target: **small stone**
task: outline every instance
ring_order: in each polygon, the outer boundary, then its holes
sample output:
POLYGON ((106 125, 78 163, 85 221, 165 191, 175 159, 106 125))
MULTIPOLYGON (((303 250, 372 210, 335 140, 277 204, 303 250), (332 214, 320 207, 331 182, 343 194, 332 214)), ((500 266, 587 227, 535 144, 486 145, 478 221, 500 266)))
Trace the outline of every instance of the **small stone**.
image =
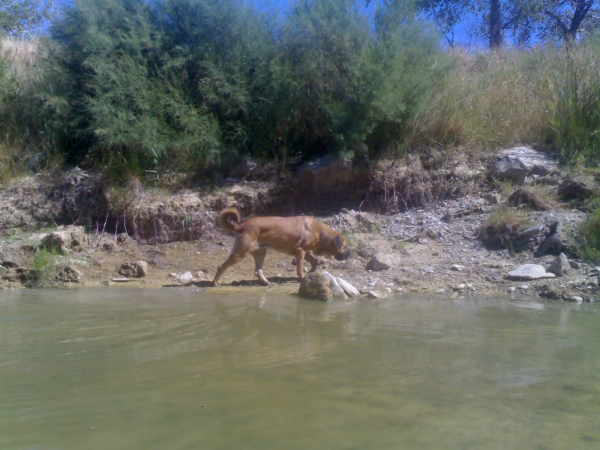
POLYGON ((169 273, 169 277, 176 278, 178 277, 178 274, 176 273, 169 273))
POLYGON ((205 272, 201 271, 197 271, 195 275, 197 279, 203 279, 205 276, 206 275, 205 272))
POLYGON ((583 302, 583 298, 579 296, 573 296, 572 295, 571 300, 578 303, 582 303, 583 302))
POLYGON ((466 288, 466 284, 462 283, 460 284, 455 287, 454 288, 455 291, 464 291, 466 288))
POLYGON ((516 292, 516 288, 514 287, 509 287, 507 290, 508 293, 512 293, 516 292))
POLYGON ((132 263, 128 263, 122 264, 119 270, 119 274, 131 278, 142 278, 146 276, 148 271, 148 266, 147 262, 139 260, 141 261, 136 261, 132 263))
POLYGON ((59 268, 58 275, 59 279, 63 282, 67 282, 78 283, 82 281, 82 276, 83 276, 82 272, 77 269, 74 265, 70 264, 59 268))
POLYGON ((372 259, 367 263, 366 269, 376 271, 383 271, 389 269, 393 265, 391 257, 382 253, 379 253, 374 255, 372 259))
POLYGON ((484 196, 484 199, 491 205, 495 205, 500 203, 501 199, 501 195, 497 193, 491 193, 493 194, 488 194, 484 196))
POLYGON ((445 293, 445 289, 443 288, 439 289, 434 292, 437 294, 443 294, 445 293))
POLYGON ((518 287, 520 288, 518 289, 523 290, 528 290, 529 288, 529 286, 525 284, 522 285, 518 287))
POLYGON ((192 272, 186 272, 178 276, 178 278, 177 278, 180 283, 188 283, 193 281, 193 275, 190 273, 192 272))
POLYGON ((571 271, 571 266, 567 257, 562 251, 557 258, 553 262, 547 270, 549 272, 554 273, 557 277, 568 276, 571 271))
POLYGON ((368 294, 367 294, 369 298, 382 299, 388 298, 388 294, 387 292, 377 291, 368 291, 368 294))
POLYGON ((466 268, 465 267, 464 265, 460 265, 456 264, 451 266, 451 269, 455 271, 462 271, 466 268))

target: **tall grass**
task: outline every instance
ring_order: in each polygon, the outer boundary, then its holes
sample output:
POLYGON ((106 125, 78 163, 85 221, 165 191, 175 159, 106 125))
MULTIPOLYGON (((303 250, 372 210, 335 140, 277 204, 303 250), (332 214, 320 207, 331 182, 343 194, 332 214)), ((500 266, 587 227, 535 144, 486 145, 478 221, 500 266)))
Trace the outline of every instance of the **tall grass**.
POLYGON ((39 63, 44 57, 46 48, 37 40, 23 40, 15 38, 1 38, 0 43, 0 181, 20 173, 27 166, 36 166, 47 160, 46 156, 50 151, 51 143, 47 129, 47 122, 41 97, 44 83, 46 79, 44 70, 39 63))
POLYGON ((444 81, 434 92, 431 107, 415 118, 408 143, 416 147, 433 143, 445 147, 458 146, 476 151, 493 151, 502 146, 521 144, 531 144, 543 150, 555 151, 562 162, 570 164, 583 161, 597 165, 600 159, 600 49, 583 45, 569 48, 538 48, 527 50, 509 50, 505 52, 488 52, 470 53, 459 50, 449 51, 454 66, 444 81))
POLYGON ((452 50, 448 53, 453 62, 453 66, 445 81, 434 94, 432 105, 427 111, 417 117, 414 123, 414 133, 411 137, 417 143, 431 141, 441 143, 443 147, 454 146, 462 146, 477 150, 493 150, 498 147, 517 143, 536 142, 543 133, 548 120, 547 104, 549 98, 539 89, 540 73, 531 67, 532 52, 518 51, 469 53, 461 50, 452 50))

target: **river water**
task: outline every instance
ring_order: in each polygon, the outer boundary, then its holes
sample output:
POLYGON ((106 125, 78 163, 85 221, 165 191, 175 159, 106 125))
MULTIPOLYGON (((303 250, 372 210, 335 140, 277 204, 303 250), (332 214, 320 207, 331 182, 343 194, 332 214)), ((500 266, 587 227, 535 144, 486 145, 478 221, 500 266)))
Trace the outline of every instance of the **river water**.
POLYGON ((301 300, 293 296, 257 291, 221 294, 183 289, 151 290, 103 289, 0 292, 0 449, 309 449, 600 449, 600 306, 523 299, 493 298, 394 297, 386 300, 324 303, 301 300))

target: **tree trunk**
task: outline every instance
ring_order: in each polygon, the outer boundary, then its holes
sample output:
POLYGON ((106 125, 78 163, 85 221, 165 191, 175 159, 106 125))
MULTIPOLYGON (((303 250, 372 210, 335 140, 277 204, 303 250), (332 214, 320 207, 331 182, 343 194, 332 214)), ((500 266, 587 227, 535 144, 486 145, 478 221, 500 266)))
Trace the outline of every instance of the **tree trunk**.
POLYGON ((566 34, 566 41, 574 41, 577 36, 580 27, 583 21, 586 17, 590 9, 594 2, 587 0, 577 0, 576 4, 576 8, 568 30, 566 34))
POLYGON ((489 28, 490 46, 491 49, 501 49, 503 46, 503 26, 502 21, 501 0, 490 0, 489 28))

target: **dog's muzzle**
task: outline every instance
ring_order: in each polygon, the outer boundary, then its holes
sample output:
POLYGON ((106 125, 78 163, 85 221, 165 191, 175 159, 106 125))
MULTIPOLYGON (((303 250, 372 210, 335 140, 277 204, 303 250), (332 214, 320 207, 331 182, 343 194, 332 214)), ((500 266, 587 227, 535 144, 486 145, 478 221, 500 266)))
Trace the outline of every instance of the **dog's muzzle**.
POLYGON ((335 259, 339 261, 345 260, 349 258, 350 256, 350 252, 349 250, 343 253, 339 253, 335 255, 335 259))

